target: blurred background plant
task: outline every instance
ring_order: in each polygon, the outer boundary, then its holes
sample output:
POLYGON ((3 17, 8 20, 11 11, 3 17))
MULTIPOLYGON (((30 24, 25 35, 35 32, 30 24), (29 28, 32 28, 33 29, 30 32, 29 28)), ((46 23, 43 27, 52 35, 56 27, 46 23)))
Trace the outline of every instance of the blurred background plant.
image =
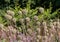
POLYGON ((60 17, 60 3, 59 5, 60 1, 60 0, 0 0, 0 41, 2 42, 6 41, 7 42, 13 42, 17 41, 16 42, 18 41, 21 42, 19 41, 24 42, 41 42, 39 41, 44 42, 45 39, 46 42, 54 42, 56 39, 56 41, 60 40, 58 38, 58 34, 57 33, 59 33, 60 31, 58 31, 56 30, 60 30, 59 25, 60 26, 59 22, 60 24, 60 19, 59 21, 60 17), (47 40, 49 37, 50 39, 50 41, 48 40, 48 41, 47 40), (2 27, 3 25, 3 29, 1 29, 2 27), (55 33, 57 34, 55 36, 55 33), (9 39, 8 40, 8 41, 5 40, 9 39), (57 25, 58 23, 58 27, 57 25), (57 28, 58 28, 58 29, 55 29, 57 28), (53 32, 55 31, 57 32, 53 32), (51 39, 52 38, 54 39, 51 39))

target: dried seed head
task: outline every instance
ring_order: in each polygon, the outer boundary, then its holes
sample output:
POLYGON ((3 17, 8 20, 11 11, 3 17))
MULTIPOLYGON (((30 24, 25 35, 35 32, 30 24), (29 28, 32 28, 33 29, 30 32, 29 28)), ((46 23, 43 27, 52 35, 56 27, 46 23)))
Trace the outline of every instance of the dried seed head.
POLYGON ((34 16, 34 20, 38 21, 36 20, 38 20, 38 16, 34 16))
POLYGON ((7 10, 7 14, 13 16, 14 16, 15 13, 12 11, 11 10, 7 10))
POLYGON ((40 34, 40 30, 41 32, 40 28, 38 28, 36 29, 39 34, 40 34))
POLYGON ((38 39, 36 39, 36 42, 40 42, 40 40, 38 39))
POLYGON ((15 28, 12 32, 13 32, 15 35, 17 31, 16 30, 15 28))
POLYGON ((16 22, 16 18, 13 18, 12 20, 15 24, 16 22))
POLYGON ((47 29, 47 25, 46 22, 43 22, 43 25, 45 29, 47 29))
POLYGON ((5 17, 7 20, 11 20, 12 18, 12 16, 6 14, 5 17))
POLYGON ((39 13, 43 14, 44 12, 44 8, 42 7, 41 6, 38 10, 39 13))
POLYGON ((30 18, 28 17, 27 16, 25 20, 27 21, 25 22, 30 22, 30 18))
POLYGON ((41 39, 41 36, 39 35, 36 36, 38 37, 36 38, 41 39))
POLYGON ((0 24, 0 28, 3 28, 5 26, 2 24, 0 24))
POLYGON ((23 9, 22 12, 22 14, 27 14, 29 12, 25 9, 23 9))
POLYGON ((53 37, 54 36, 51 32, 51 37, 53 37))
POLYGON ((24 23, 24 19, 19 19, 20 24, 21 23, 24 23))
POLYGON ((38 20, 36 24, 39 26, 40 26, 40 22, 38 20))
POLYGON ((33 30, 32 32, 32 29, 27 29, 27 32, 30 34, 32 34, 33 30))
POLYGON ((54 22, 53 25, 56 26, 57 22, 54 22))
POLYGON ((46 26, 46 22, 43 22, 43 25, 46 26))
POLYGON ((19 13, 17 14, 22 15, 22 12, 20 11, 17 12, 19 13))

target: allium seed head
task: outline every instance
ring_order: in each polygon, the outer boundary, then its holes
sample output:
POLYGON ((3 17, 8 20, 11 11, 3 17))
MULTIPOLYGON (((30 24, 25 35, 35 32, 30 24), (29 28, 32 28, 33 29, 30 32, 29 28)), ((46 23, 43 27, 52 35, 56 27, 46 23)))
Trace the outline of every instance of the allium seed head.
POLYGON ((41 32, 40 28, 37 28, 37 31, 40 35, 40 30, 41 32))
POLYGON ((17 12, 19 13, 17 14, 22 15, 22 12, 20 11, 17 12))
POLYGON ((12 11, 11 10, 7 10, 7 14, 13 16, 14 16, 15 13, 12 11))
POLYGON ((41 6, 38 10, 39 13, 43 14, 44 12, 44 8, 42 7, 41 6))
POLYGON ((34 20, 38 21, 36 20, 38 20, 38 16, 34 16, 34 20))
POLYGON ((36 38, 41 39, 41 36, 39 35, 36 36, 38 37, 36 38))
POLYGON ((25 9, 23 9, 22 12, 22 14, 27 14, 29 12, 25 9))
POLYGON ((12 20, 15 24, 16 22, 16 18, 13 18, 12 20))
POLYGON ((42 22, 44 23, 42 24, 46 26, 46 22, 42 22))
POLYGON ((0 24, 0 28, 3 28, 5 26, 2 24, 0 24))
POLYGON ((32 29, 27 29, 27 32, 30 34, 32 34, 32 29))
POLYGON ((7 20, 11 20, 12 18, 12 16, 6 14, 5 17, 7 20))
POLYGON ((30 22, 30 18, 28 17, 26 17, 26 22, 30 22))
POLYGON ((39 21, 36 23, 39 27, 40 26, 40 22, 39 21))
POLYGON ((20 24, 21 23, 24 23, 24 19, 19 19, 20 24))

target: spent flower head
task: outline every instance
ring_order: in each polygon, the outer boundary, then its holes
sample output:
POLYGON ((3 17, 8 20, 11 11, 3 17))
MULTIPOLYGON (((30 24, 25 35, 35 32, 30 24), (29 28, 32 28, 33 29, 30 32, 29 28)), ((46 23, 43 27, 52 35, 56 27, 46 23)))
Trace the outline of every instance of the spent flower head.
POLYGON ((23 9, 22 12, 22 14, 27 14, 28 12, 28 10, 27 9, 23 9))
POLYGON ((11 20, 12 18, 12 16, 11 16, 7 14, 6 13, 5 17, 7 20, 11 20))
POLYGON ((24 19, 20 18, 22 19, 19 19, 20 24, 21 23, 24 23, 24 19))
POLYGON ((16 22, 16 18, 13 18, 12 20, 15 24, 16 22))
POLYGON ((18 11, 18 14, 21 15, 22 15, 22 11, 18 11))
POLYGON ((25 18, 26 22, 30 22, 30 18, 28 17, 25 18))
POLYGON ((7 14, 13 16, 14 16, 15 13, 12 11, 11 10, 7 10, 7 14))
POLYGON ((43 14, 44 12, 44 8, 42 7, 41 6, 38 10, 39 13, 43 14))
POLYGON ((0 28, 3 28, 5 26, 2 24, 0 24, 0 28))
POLYGON ((36 20, 38 20, 38 16, 34 16, 34 20, 38 21, 36 20))

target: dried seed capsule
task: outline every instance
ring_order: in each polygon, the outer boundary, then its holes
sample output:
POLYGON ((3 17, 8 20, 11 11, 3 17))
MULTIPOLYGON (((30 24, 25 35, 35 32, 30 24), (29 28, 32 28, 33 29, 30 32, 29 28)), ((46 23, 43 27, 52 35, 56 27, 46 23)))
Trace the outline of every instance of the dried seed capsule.
POLYGON ((18 14, 21 15, 22 15, 22 11, 18 11, 18 14))
POLYGON ((14 16, 15 13, 12 11, 11 10, 7 10, 7 14, 13 16, 14 16))
POLYGON ((27 21, 25 22, 30 22, 30 18, 28 17, 27 16, 25 20, 27 21))
POLYGON ((22 12, 22 14, 27 14, 29 12, 25 9, 23 9, 22 12))
POLYGON ((6 14, 5 17, 7 20, 11 20, 12 18, 12 16, 6 14))
POLYGON ((38 20, 38 16, 34 16, 34 20, 38 21, 36 20, 38 20))
POLYGON ((38 10, 39 13, 43 14, 44 12, 44 8, 42 7, 41 6, 38 10))

